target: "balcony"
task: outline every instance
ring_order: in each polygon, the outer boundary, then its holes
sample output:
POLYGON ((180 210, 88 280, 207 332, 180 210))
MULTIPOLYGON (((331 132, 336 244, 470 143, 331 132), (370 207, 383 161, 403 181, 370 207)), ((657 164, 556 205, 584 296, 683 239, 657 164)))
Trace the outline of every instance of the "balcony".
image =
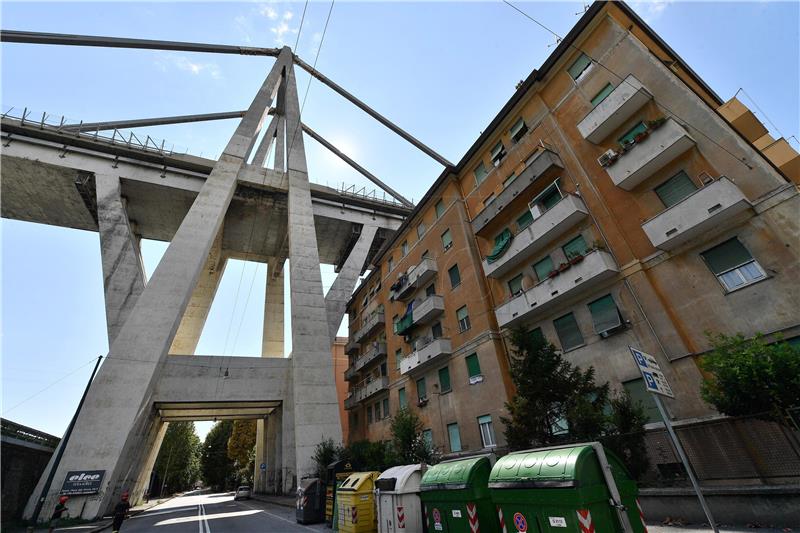
POLYGON ((660 169, 693 146, 696 142, 681 126, 671 118, 662 125, 656 129, 652 130, 647 138, 638 142, 628 151, 620 156, 616 162, 606 168, 614 184, 619 187, 629 191, 660 169))
POLYGON ((436 339, 402 359, 400 363, 400 372, 404 375, 410 372, 424 368, 432 361, 436 360, 439 356, 452 354, 451 339, 441 338, 436 339))
POLYGON ((498 278, 503 276, 526 260, 553 240, 561 235, 587 216, 588 212, 582 199, 575 195, 569 194, 564 197, 554 206, 532 222, 529 226, 518 233, 514 238, 503 256, 491 263, 484 259, 483 264, 484 271, 487 277, 498 278))
POLYGON ((473 232, 477 233, 489 224, 518 196, 527 190, 530 185, 552 168, 563 169, 563 165, 557 154, 547 149, 542 149, 535 155, 533 160, 517 178, 513 181, 471 221, 473 232))
POLYGON ((360 346, 358 342, 351 340, 346 344, 345 349, 345 353, 348 355, 352 355, 356 354, 359 350, 360 346))
POLYGON ((362 327, 353 335, 353 341, 360 342, 366 337, 372 334, 385 325, 385 315, 381 312, 374 313, 367 317, 364 322, 362 327))
POLYGON ((587 254, 582 261, 565 270, 558 275, 547 279, 496 308, 495 313, 500 327, 510 327, 515 326, 524 321, 540 317, 547 311, 552 309, 573 297, 615 277, 619 270, 610 254, 601 250, 596 250, 587 254))
POLYGON ((405 275, 405 278, 401 277, 392 287, 391 296, 393 300, 407 300, 412 297, 417 290, 422 287, 435 277, 438 271, 437 263, 431 258, 425 258, 405 275))
POLYGON ((384 390, 388 389, 389 380, 388 376, 382 376, 382 377, 375 379, 368 383, 360 385, 352 389, 350 395, 345 399, 344 404, 345 409, 352 409, 359 403, 384 390))
POLYGON ((646 222, 641 226, 655 247, 664 250, 670 250, 719 226, 739 214, 749 209, 751 204, 738 187, 726 177, 723 176, 695 192, 646 222))
POLYGON ((444 304, 443 297, 438 295, 431 295, 421 302, 415 305, 412 312, 412 324, 415 326, 423 325, 431 322, 444 313, 444 304))
POLYGON ((360 370, 372 362, 383 356, 387 356, 387 348, 385 343, 378 343, 376 342, 368 352, 355 360, 353 364, 349 367, 345 373, 345 379, 349 381, 354 377, 355 377, 360 370))
POLYGON ((579 131, 584 138, 593 143, 598 144, 604 140, 650 100, 653 96, 647 90, 633 75, 629 75, 577 125, 579 131))

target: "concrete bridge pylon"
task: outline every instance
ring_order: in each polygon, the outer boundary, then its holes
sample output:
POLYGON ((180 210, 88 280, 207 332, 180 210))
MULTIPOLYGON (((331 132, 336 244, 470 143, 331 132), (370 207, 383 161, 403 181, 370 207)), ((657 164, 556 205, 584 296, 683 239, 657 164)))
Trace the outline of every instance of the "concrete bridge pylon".
MULTIPOLYGON (((379 227, 366 217, 343 262, 333 288, 324 295, 315 214, 321 208, 312 204, 294 67, 295 57, 287 46, 283 48, 221 155, 198 190, 151 279, 145 280, 139 249, 139 236, 122 191, 126 180, 112 169, 94 175, 98 229, 101 243, 110 352, 91 385, 42 506, 40 518, 50 516, 67 472, 91 470, 105 471, 99 494, 75 497, 70 508, 86 519, 102 515, 128 490, 134 501, 142 496, 169 421, 250 418, 259 420, 256 464, 267 463, 267 472, 256 471, 256 490, 286 492, 296 487, 296 480, 314 471, 312 457, 315 445, 325 438, 342 439, 331 346, 347 302, 368 256, 379 227), (283 245, 268 259, 268 284, 262 357, 192 357, 225 265, 222 234, 237 186, 254 172, 250 154, 257 154, 253 163, 264 163, 265 143, 275 143, 281 154, 274 169, 264 170, 276 182, 285 184, 287 205, 283 245), (283 267, 287 258, 292 322, 292 354, 283 357, 283 267), (265 135, 259 136, 270 112, 275 114, 265 135)), ((52 467, 50 463, 28 503, 25 515, 31 517, 52 467)))

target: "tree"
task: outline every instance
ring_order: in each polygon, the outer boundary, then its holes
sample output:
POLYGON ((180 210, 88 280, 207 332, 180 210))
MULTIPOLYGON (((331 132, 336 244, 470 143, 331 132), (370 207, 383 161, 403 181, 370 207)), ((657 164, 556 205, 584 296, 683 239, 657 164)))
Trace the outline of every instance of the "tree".
POLYGON ((647 420, 643 406, 633 402, 627 392, 611 395, 609 383, 597 384, 593 366, 583 370, 563 359, 562 354, 540 334, 518 329, 512 331, 511 342, 513 349, 511 361, 512 379, 516 387, 516 395, 505 405, 511 417, 500 417, 505 426, 504 433, 510 449, 517 450, 569 442, 600 441, 620 458, 635 478, 643 474, 648 464, 644 440, 644 425, 647 420))
POLYGON ((317 475, 320 479, 326 479, 327 475, 327 469, 329 465, 337 460, 340 456, 342 451, 341 447, 336 445, 332 438, 328 438, 317 444, 312 458, 316 465, 317 475))
POLYGON ((750 415, 767 413, 779 420, 787 408, 800 405, 800 348, 781 340, 769 345, 760 333, 748 340, 740 334, 733 336, 707 334, 714 349, 702 359, 701 366, 708 374, 701 387, 702 397, 719 411, 730 416, 750 415))
POLYGON ((424 437, 422 431, 423 425, 417 414, 407 408, 403 408, 397 411, 391 422, 392 448, 400 464, 423 463, 432 464, 435 460, 435 452, 431 444, 424 437))
POLYGON ((228 456, 228 442, 233 430, 233 421, 218 421, 209 432, 203 444, 201 459, 201 473, 205 484, 218 490, 224 490, 232 487, 235 481, 234 462, 228 456))
POLYGON ((234 460, 234 468, 236 475, 237 484, 252 484, 254 472, 256 435, 257 431, 256 420, 238 420, 233 422, 233 428, 227 444, 227 450, 228 458, 234 460))
POLYGON ((196 435, 193 422, 171 422, 168 426, 157 457, 154 469, 161 482, 160 486, 151 488, 160 493, 163 485, 166 494, 189 489, 199 477, 200 438, 196 435))

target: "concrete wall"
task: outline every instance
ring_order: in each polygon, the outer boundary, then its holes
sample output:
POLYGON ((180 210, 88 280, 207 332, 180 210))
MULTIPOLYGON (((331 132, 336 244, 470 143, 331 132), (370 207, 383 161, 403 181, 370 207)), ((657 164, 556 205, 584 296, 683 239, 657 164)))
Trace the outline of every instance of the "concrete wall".
POLYGON ((55 450, 14 439, 10 439, 3 436, 0 446, 1 454, 2 473, 0 477, 2 481, 2 520, 4 524, 21 518, 24 508, 47 464, 55 450))

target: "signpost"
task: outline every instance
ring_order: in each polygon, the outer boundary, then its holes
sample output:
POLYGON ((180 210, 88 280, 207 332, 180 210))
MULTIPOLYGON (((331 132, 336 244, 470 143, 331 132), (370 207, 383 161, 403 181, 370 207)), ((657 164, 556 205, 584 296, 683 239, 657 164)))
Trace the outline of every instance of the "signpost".
POLYGON ((686 470, 690 480, 709 523, 715 533, 719 533, 719 531, 686 455, 675 433, 668 415, 660 397, 662 395, 674 398, 673 392, 657 361, 651 355, 629 346, 629 348, 640 371, 647 391, 653 393, 653 397, 663 420, 671 440, 686 470))

